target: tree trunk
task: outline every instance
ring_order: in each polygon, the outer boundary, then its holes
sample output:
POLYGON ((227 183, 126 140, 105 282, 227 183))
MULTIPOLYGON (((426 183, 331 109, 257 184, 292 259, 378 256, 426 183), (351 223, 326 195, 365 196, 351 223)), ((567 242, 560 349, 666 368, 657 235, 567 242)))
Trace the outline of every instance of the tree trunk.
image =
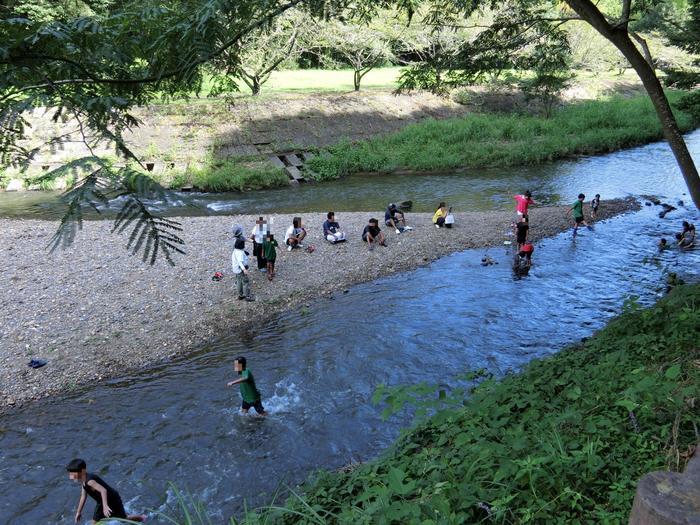
POLYGON ((354 79, 353 77, 354 85, 354 90, 356 91, 360 91, 361 77, 360 71, 356 70, 354 72, 354 79))
POLYGON ((256 96, 260 94, 261 88, 260 78, 257 76, 253 76, 252 79, 252 83, 251 87, 252 95, 256 96))
POLYGON ((681 133, 663 89, 654 71, 630 39, 626 25, 615 27, 611 26, 593 3, 588 0, 566 0, 570 7, 602 35, 614 44, 634 68, 643 84, 655 108, 663 130, 664 136, 669 144, 683 175, 691 197, 697 208, 700 209, 700 176, 681 133))

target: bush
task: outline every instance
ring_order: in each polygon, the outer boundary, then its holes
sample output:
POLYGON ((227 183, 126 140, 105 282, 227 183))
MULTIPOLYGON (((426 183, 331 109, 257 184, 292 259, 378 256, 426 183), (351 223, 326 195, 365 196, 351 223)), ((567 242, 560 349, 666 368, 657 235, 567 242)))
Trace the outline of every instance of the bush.
MULTIPOLYGON (((521 373, 501 379, 484 378, 467 399, 455 399, 463 408, 441 411, 404 435, 393 449, 379 459, 344 473, 320 474, 302 497, 293 496, 283 509, 266 509, 257 517, 246 516, 245 523, 291 524, 314 523, 393 524, 532 523, 555 524, 586 523, 626 523, 638 479, 650 470, 681 470, 698 442, 694 424, 700 417, 698 397, 700 347, 700 285, 679 287, 649 310, 639 308, 633 299, 627 302, 624 313, 584 344, 576 345, 550 358, 534 361, 521 373)), ((402 391, 384 392, 385 399, 399 405, 402 391)))
MULTIPOLYGON (((499 167, 535 163, 578 155, 602 153, 642 144, 662 138, 662 130, 650 100, 645 96, 628 99, 615 97, 607 100, 576 103, 560 109, 549 119, 524 115, 478 114, 438 121, 430 120, 409 126, 398 132, 354 144, 346 142, 329 148, 307 164, 319 180, 331 179, 357 172, 386 172, 396 169, 411 169, 419 171, 449 170, 459 168, 499 167)), ((687 131, 693 128, 700 120, 688 111, 678 107, 676 113, 681 129, 687 131)), ((684 93, 671 91, 667 94, 671 102, 678 101, 684 93)))
POLYGON ((203 191, 214 192, 245 191, 277 187, 288 185, 289 180, 284 171, 273 166, 267 161, 246 162, 234 159, 221 162, 211 162, 200 168, 191 169, 185 172, 176 172, 169 183, 170 188, 177 189, 190 184, 203 191))

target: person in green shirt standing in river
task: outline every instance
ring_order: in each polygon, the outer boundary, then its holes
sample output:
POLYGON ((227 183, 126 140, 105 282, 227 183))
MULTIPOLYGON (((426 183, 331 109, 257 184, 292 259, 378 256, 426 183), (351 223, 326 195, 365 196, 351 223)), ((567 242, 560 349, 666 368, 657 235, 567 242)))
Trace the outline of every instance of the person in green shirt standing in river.
POLYGON ((582 192, 578 197, 577 201, 575 201, 569 211, 573 212, 573 217, 575 222, 573 235, 576 236, 579 225, 583 224, 583 225, 590 228, 586 222, 584 216, 583 207, 583 203, 585 199, 585 196, 582 192))
POLYGON ((240 384, 240 392, 242 400, 241 412, 246 415, 252 406, 260 416, 266 416, 267 414, 261 402, 261 395, 256 386, 253 374, 246 368, 246 358, 241 356, 234 359, 234 369, 241 378, 227 383, 228 387, 240 384))

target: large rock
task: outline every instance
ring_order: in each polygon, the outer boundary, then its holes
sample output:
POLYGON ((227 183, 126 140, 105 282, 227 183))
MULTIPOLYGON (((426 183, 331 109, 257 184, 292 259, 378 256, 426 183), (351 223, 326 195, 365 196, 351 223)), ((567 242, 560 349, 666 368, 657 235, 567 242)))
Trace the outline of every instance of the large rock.
POLYGON ((22 180, 16 179, 11 179, 5 189, 5 191, 19 191, 23 189, 23 184, 22 180))
POLYGON ((654 472, 646 475, 639 481, 628 525, 700 525, 700 457, 697 452, 695 457, 690 461, 684 473, 662 472, 654 472))

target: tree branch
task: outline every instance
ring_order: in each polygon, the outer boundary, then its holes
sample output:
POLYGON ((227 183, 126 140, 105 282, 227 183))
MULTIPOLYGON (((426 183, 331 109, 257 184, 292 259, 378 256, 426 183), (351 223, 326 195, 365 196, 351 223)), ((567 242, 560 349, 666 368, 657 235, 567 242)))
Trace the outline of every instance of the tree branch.
MULTIPOLYGON (((245 36, 254 30, 268 23, 269 19, 277 16, 281 14, 295 6, 309 0, 292 0, 287 3, 268 13, 255 22, 238 31, 235 35, 216 50, 203 57, 199 58, 192 62, 169 72, 163 74, 137 79, 119 79, 101 78, 97 77, 93 78, 56 80, 52 83, 55 85, 80 84, 97 84, 130 85, 150 83, 156 82, 179 75, 192 68, 207 62, 220 55, 239 41, 245 36)), ((32 89, 43 89, 50 86, 47 84, 40 84, 24 88, 19 91, 24 91, 32 89)))

